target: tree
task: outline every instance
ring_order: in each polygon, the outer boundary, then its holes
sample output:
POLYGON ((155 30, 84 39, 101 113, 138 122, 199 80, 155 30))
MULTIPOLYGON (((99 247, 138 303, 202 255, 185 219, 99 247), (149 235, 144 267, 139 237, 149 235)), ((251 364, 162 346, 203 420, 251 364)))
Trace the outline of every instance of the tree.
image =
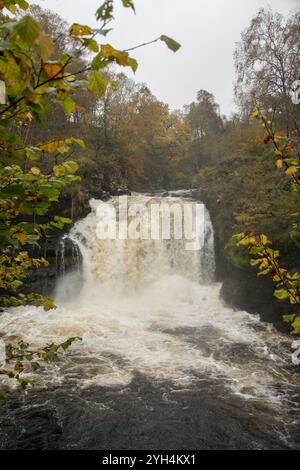
POLYGON ((109 86, 104 96, 100 98, 94 115, 91 141, 97 155, 95 163, 100 174, 102 171, 102 183, 109 186, 104 188, 108 190, 116 186, 127 187, 137 190, 145 188, 149 189, 182 185, 186 185, 185 165, 190 135, 187 125, 183 118, 171 113, 167 105, 157 100, 144 84, 137 84, 122 74, 110 74, 117 86, 109 86))
POLYGON ((288 137, 296 130, 300 143, 300 108, 292 103, 291 96, 294 81, 299 79, 300 61, 299 51, 300 47, 300 13, 295 14, 286 20, 280 13, 274 13, 269 9, 261 9, 251 22, 250 26, 243 32, 241 40, 238 44, 235 53, 235 66, 237 74, 237 79, 235 87, 236 98, 243 112, 249 116, 252 110, 256 106, 260 107, 267 116, 280 128, 284 128, 288 137))
POLYGON ((191 149, 196 171, 199 171, 200 168, 204 163, 207 156, 204 151, 205 143, 215 138, 222 133, 223 125, 222 119, 220 116, 219 107, 213 95, 205 90, 200 90, 197 95, 197 101, 192 103, 186 107, 186 118, 189 124, 193 138, 192 142, 191 149))

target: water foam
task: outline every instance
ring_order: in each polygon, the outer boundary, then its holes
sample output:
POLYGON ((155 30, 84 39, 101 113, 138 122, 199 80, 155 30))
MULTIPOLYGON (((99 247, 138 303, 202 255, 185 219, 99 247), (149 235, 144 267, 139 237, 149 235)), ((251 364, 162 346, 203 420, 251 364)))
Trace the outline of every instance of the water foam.
MULTIPOLYGON (((59 284, 56 292, 57 310, 46 313, 40 308, 24 307, 13 309, 1 315, 0 324, 6 338, 12 338, 17 335, 37 347, 53 341, 62 341, 71 336, 81 336, 83 341, 74 344, 62 361, 46 369, 41 376, 41 384, 61 383, 69 379, 84 387, 92 385, 126 385, 131 381, 135 373, 139 372, 155 380, 169 380, 184 386, 204 376, 221 381, 234 392, 247 398, 262 397, 276 401, 281 399, 282 390, 278 385, 294 387, 292 379, 287 370, 288 358, 281 351, 280 343, 286 343, 286 338, 275 332, 271 326, 260 323, 259 317, 227 308, 220 299, 220 285, 212 282, 214 266, 213 231, 208 212, 204 220, 205 244, 200 252, 188 252, 183 249, 184 240, 159 241, 145 240, 98 240, 95 234, 97 201, 92 201, 92 212, 73 227, 70 236, 80 248, 83 258, 83 271, 65 275, 59 284)), ((151 203, 151 197, 133 196, 133 201, 151 203)), ((167 198, 171 204, 175 198, 167 198)))

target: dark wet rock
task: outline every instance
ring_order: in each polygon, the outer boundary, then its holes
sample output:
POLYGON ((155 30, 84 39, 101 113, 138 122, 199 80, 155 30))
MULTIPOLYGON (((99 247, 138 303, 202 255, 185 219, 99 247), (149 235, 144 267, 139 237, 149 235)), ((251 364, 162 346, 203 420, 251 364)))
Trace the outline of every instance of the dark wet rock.
MULTIPOLYGON (((221 279, 223 284, 221 290, 221 294, 227 305, 240 310, 244 310, 255 314, 259 313, 261 320, 273 324, 280 332, 288 332, 289 328, 282 320, 282 315, 289 312, 290 306, 279 302, 273 295, 274 289, 274 285, 267 279, 257 278, 255 270, 250 271, 239 269, 229 265, 230 264, 223 260, 223 265, 224 273, 221 279)), ((219 268, 222 261, 218 260, 219 268)))
POLYGON ((218 215, 216 210, 210 199, 211 195, 207 195, 199 189, 190 191, 193 197, 205 203, 209 211, 214 229, 215 252, 216 268, 216 281, 222 282, 221 296, 227 305, 234 309, 247 311, 247 312, 260 315, 262 321, 272 323, 278 331, 286 333, 290 331, 289 327, 282 322, 282 315, 289 312, 290 306, 279 301, 273 296, 274 289, 274 285, 271 280, 262 277, 258 278, 255 270, 250 266, 240 268, 233 265, 226 255, 224 243, 221 239, 222 229, 219 225, 218 215))
POLYGON ((125 188, 117 188, 110 191, 110 195, 113 196, 131 195, 131 191, 129 189, 125 188))
POLYGON ((68 273, 73 271, 80 270, 82 265, 82 257, 78 246, 69 238, 65 236, 58 237, 54 236, 42 239, 39 246, 30 247, 29 250, 30 255, 35 258, 39 258, 44 257, 48 262, 50 266, 36 270, 31 273, 21 290, 24 293, 29 292, 33 292, 45 295, 51 295, 55 289, 58 279, 68 273))

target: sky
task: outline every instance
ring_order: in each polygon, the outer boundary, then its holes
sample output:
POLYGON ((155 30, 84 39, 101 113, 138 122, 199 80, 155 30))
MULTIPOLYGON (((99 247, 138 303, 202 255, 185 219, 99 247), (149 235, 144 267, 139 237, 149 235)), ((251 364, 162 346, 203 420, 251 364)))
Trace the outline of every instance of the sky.
MULTIPOLYGON (((139 67, 134 76, 130 71, 126 73, 139 82, 145 82, 157 98, 169 104, 171 110, 179 109, 195 100, 197 90, 205 89, 214 94, 221 108, 221 113, 228 115, 235 110, 233 90, 234 78, 234 67, 233 54, 236 42, 240 40, 241 32, 247 27, 259 8, 271 6, 273 10, 286 15, 300 6, 300 0, 167 0, 135 0, 136 15, 130 10, 121 7, 121 0, 115 0, 116 7, 115 14, 114 29, 105 40, 117 48, 126 49, 151 40, 163 34, 173 37, 183 46, 176 54, 166 48, 163 43, 157 43, 137 50, 130 53, 139 61, 139 67)), ((74 22, 97 26, 94 14, 103 0, 35 0, 34 3, 56 12, 70 24, 74 22)))

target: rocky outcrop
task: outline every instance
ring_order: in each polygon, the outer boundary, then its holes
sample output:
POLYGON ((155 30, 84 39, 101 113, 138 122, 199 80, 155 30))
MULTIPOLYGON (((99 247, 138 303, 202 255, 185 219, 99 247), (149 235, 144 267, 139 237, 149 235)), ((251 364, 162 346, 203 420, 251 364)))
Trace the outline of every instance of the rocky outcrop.
POLYGON ((210 195, 200 190, 192 191, 193 197, 205 203, 210 213, 214 228, 215 236, 216 274, 216 280, 222 283, 221 295, 226 304, 235 309, 248 311, 250 313, 259 314, 262 320, 271 323, 280 331, 285 332, 289 332, 289 327, 282 322, 282 315, 289 312, 290 304, 279 302, 273 295, 274 289, 274 285, 268 278, 258 278, 255 270, 250 266, 246 266, 242 268, 235 266, 227 256, 225 245, 221 236, 223 228, 220 225, 220 220, 217 207, 210 195))
POLYGON ((82 258, 79 248, 66 234, 62 235, 49 237, 42 240, 39 247, 29 250, 32 257, 38 258, 43 257, 48 261, 49 265, 48 267, 33 271, 22 288, 22 292, 35 292, 46 296, 48 295, 52 295, 55 289, 58 279, 68 273, 76 270, 80 270, 82 265, 82 258))

